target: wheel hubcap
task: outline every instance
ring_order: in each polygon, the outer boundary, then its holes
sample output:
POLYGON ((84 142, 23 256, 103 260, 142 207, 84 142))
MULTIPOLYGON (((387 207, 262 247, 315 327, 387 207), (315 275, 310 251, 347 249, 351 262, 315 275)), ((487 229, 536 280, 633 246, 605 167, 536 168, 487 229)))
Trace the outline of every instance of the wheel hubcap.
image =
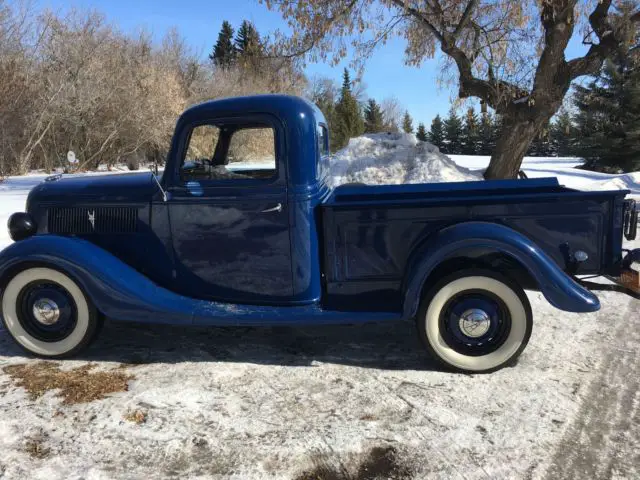
POLYGON ((77 322, 77 308, 72 297, 66 289, 60 285, 43 279, 34 281, 24 286, 16 298, 18 320, 27 333, 38 340, 46 342, 57 342, 63 340, 73 332, 77 322))
POLYGON ((511 321, 508 309, 502 300, 489 291, 478 289, 473 289, 457 293, 445 303, 440 314, 440 331, 445 342, 455 351, 464 355, 473 356, 486 355, 498 349, 507 338, 510 330, 511 321))
POLYGON ((33 303, 33 315, 36 320, 42 324, 47 326, 55 324, 60 318, 60 310, 56 302, 48 298, 42 298, 33 303))
POLYGON ((477 308, 473 308, 468 310, 467 310, 460 316, 459 323, 460 329, 465 336, 472 338, 478 338, 483 336, 489 331, 491 324, 491 319, 488 313, 481 309, 477 308))

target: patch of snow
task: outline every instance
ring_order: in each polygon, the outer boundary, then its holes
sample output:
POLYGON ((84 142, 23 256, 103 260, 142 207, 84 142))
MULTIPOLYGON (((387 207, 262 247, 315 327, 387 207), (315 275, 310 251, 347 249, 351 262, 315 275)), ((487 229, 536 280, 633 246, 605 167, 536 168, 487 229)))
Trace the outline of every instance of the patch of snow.
POLYGON ((477 180, 482 179, 479 174, 463 167, 458 166, 445 155, 439 152, 438 148, 428 142, 419 142, 413 134, 399 133, 381 133, 365 135, 351 139, 345 148, 335 153, 330 159, 330 177, 333 185, 337 186, 342 184, 359 182, 367 184, 394 184, 417 183, 450 182, 477 180))
MULTIPOLYGON (((556 177, 561 184, 569 188, 584 190, 614 190, 625 189, 630 191, 632 197, 640 197, 640 172, 635 172, 623 174, 610 174, 590 171, 576 168, 584 163, 584 159, 573 157, 525 157, 522 164, 522 169, 529 178, 556 177)), ((490 156, 451 155, 449 156, 458 166, 470 169, 480 175, 488 167, 490 156)))

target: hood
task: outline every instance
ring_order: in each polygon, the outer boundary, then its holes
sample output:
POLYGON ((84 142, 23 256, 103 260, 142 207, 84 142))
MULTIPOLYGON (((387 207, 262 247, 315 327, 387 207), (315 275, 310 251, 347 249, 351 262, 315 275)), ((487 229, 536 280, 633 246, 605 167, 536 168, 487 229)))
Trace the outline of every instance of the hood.
POLYGON ((60 178, 43 182, 31 190, 26 205, 30 205, 34 202, 40 202, 70 203, 99 202, 134 203, 149 202, 158 189, 150 172, 143 173, 100 175, 64 176, 60 178))

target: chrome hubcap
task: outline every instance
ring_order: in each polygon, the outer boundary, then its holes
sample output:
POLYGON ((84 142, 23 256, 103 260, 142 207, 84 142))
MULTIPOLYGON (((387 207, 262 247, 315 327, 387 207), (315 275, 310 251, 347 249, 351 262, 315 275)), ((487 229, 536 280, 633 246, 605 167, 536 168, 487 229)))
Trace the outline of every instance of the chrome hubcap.
POLYGON ((484 335, 489 331, 491 324, 490 316, 483 310, 475 308, 464 311, 459 320, 459 327, 463 334, 471 338, 478 338, 484 335))
POLYGON ((57 304, 52 299, 44 298, 36 301, 33 306, 33 317, 39 322, 44 325, 53 325, 60 319, 60 310, 57 304))

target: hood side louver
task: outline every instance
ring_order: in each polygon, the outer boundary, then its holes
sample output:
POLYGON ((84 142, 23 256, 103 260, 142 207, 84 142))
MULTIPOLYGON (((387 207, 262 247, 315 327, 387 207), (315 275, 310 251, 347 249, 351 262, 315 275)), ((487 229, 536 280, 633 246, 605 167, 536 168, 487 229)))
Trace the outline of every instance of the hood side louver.
POLYGON ((54 207, 48 209, 48 232, 54 234, 114 234, 133 233, 137 231, 138 219, 138 209, 129 207, 54 207))

